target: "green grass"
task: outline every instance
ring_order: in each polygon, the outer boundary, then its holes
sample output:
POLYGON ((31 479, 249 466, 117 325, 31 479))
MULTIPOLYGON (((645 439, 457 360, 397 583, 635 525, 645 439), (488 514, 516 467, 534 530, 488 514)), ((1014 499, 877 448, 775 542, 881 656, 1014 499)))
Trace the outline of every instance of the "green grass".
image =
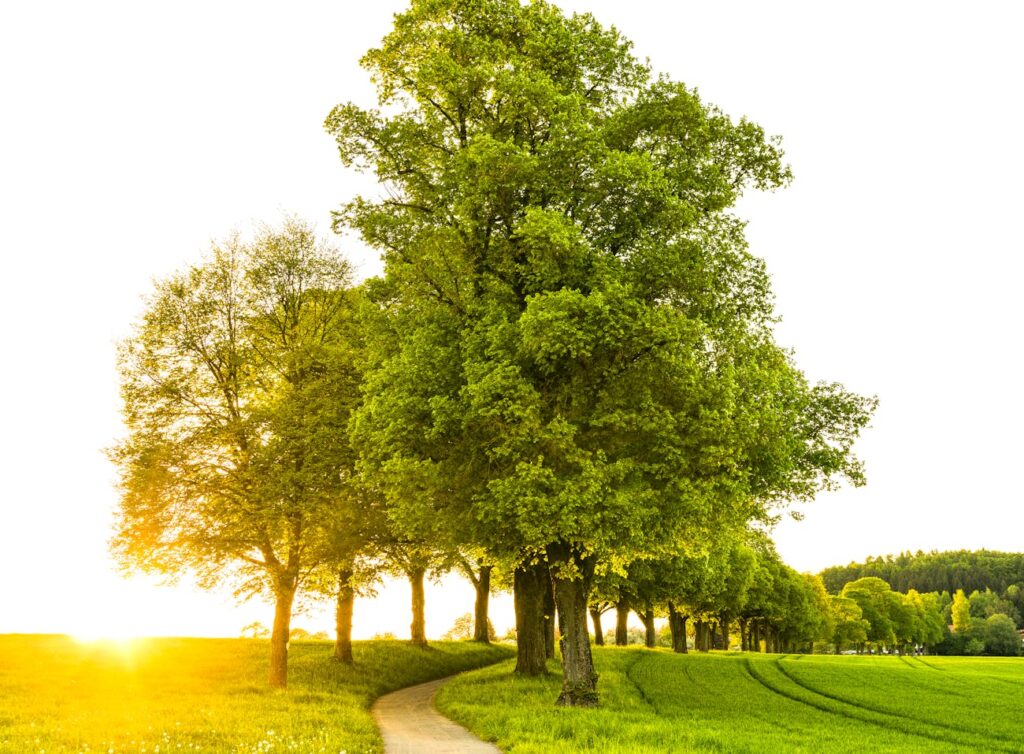
POLYGON ((442 711, 510 754, 589 752, 608 754, 650 754, 666 752, 707 752, 765 754, 772 752, 857 753, 894 752, 1024 752, 1024 659, 923 658, 748 655, 718 653, 678 655, 663 651, 606 648, 595 650, 603 706, 595 710, 558 709, 552 705, 562 681, 554 662, 549 677, 533 679, 512 678, 510 662, 464 675, 441 690, 438 703, 442 711))
POLYGON ((292 642, 288 690, 271 690, 266 683, 269 648, 266 641, 222 639, 149 639, 126 643, 81 644, 62 636, 0 635, 0 750, 1 754, 88 752, 164 754, 171 752, 340 754, 361 754, 382 751, 381 740, 367 708, 374 698, 389 691, 508 658, 512 650, 464 642, 439 642, 424 650, 399 641, 355 642, 355 665, 351 668, 332 661, 329 642, 292 642))

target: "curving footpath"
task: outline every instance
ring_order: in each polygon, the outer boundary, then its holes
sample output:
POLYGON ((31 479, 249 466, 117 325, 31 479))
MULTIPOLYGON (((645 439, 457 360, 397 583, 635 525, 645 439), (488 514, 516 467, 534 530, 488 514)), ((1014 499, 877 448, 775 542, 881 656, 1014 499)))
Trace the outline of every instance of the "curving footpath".
POLYGON ((465 729, 442 716, 433 705, 436 691, 452 677, 448 677, 403 689, 380 697, 372 706, 371 711, 383 737, 386 754, 501 754, 498 748, 475 737, 465 729))

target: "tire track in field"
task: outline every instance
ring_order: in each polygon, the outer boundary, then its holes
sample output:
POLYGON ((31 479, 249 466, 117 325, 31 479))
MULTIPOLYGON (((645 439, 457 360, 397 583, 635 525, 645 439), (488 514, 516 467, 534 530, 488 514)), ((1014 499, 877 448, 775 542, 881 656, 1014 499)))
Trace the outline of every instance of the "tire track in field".
MULTIPOLYGON (((918 731, 899 725, 892 715, 878 712, 830 697, 797 684, 797 688, 812 696, 805 698, 784 688, 765 677, 755 669, 748 657, 745 661, 747 671, 753 680, 773 693, 805 706, 852 720, 872 725, 904 735, 913 736, 938 742, 947 746, 969 747, 970 751, 1001 751, 1010 754, 1019 754, 1023 751, 1019 746, 1007 748, 988 739, 981 742, 965 740, 964 731, 958 730, 960 740, 951 740, 950 736, 941 732, 929 730, 927 723, 913 719, 907 720, 922 728, 918 731)), ((785 678, 791 678, 783 672, 785 678)), ((1005 743, 999 738, 999 744, 1005 743)), ((773 664, 778 665, 778 660, 773 664)))
POLYGON ((930 663, 919 657, 915 657, 914 659, 923 664, 929 668, 938 672, 945 672, 946 670, 945 668, 941 668, 934 665, 930 663))
POLYGON ((624 675, 633 685, 636 689, 644 703, 648 706, 655 715, 660 717, 660 713, 654 703, 648 696, 640 682, 634 676, 634 669, 647 658, 644 654, 636 651, 636 658, 626 669, 624 675))
MULTIPOLYGON (((1019 688, 1024 684, 1020 681, 1008 678, 1004 678, 997 676, 987 675, 984 679, 1011 685, 1019 688)), ((936 666, 920 657, 914 656, 913 658, 930 669, 939 672, 946 672, 948 668, 943 668, 936 666)), ((947 691, 948 694, 960 696, 966 696, 963 694, 958 694, 955 692, 947 691)))
MULTIPOLYGON (((966 735, 974 737, 979 737, 989 740, 993 739, 1017 746, 1020 738, 1010 738, 1004 735, 994 733, 990 734, 968 729, 953 724, 921 718, 912 715, 891 710, 881 706, 875 706, 859 701, 840 696, 835 693, 813 686, 799 678, 783 667, 781 661, 777 660, 775 664, 784 676, 798 686, 810 692, 827 698, 837 702, 885 716, 908 720, 915 723, 948 730, 958 735, 966 735)), ((1020 751, 1019 747, 1011 751, 1020 751)))

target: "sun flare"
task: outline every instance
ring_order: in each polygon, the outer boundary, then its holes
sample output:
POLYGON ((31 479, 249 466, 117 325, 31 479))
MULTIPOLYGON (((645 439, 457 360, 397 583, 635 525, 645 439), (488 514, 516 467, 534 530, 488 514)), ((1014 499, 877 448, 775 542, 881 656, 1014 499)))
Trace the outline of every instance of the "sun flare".
POLYGON ((96 627, 73 631, 70 635, 73 640, 80 644, 114 643, 119 644, 129 644, 145 637, 127 630, 117 629, 108 629, 96 627))

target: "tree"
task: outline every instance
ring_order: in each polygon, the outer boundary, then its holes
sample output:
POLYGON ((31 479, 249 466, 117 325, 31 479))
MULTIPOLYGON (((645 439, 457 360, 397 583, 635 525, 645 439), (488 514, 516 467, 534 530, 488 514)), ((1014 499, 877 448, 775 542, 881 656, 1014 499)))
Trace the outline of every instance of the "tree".
POLYGON ((867 632, 870 628, 870 623, 863 619, 861 609, 855 600, 846 597, 830 596, 830 603, 835 627, 832 639, 837 655, 844 646, 861 646, 867 639, 867 632))
POLYGON ((120 346, 119 363, 127 437, 110 452, 121 473, 121 499, 113 548, 122 564, 173 576, 192 570, 203 587, 232 581, 241 593, 271 594, 276 602, 271 641, 270 683, 280 687, 287 683, 287 647, 293 603, 303 581, 318 565, 327 523, 336 520, 346 503, 347 410, 352 404, 352 384, 342 367, 347 361, 344 322, 351 306, 347 294, 351 269, 334 249, 318 241, 309 226, 289 218, 279 230, 262 226, 250 244, 235 236, 214 247, 204 262, 158 283, 135 333, 120 346))
POLYGON ((962 589, 958 589, 954 595, 952 606, 952 621, 953 631, 957 633, 965 633, 970 629, 971 623, 971 619, 970 604, 962 589))
POLYGON ((262 623, 258 621, 255 621, 242 628, 240 634, 242 638, 265 639, 270 636, 270 630, 262 623))
POLYGON ((378 87, 383 112, 342 104, 326 120, 345 163, 372 169, 388 189, 385 199, 354 199, 336 215, 338 227, 357 231, 384 255, 395 337, 372 368, 355 432, 371 475, 400 519, 422 520, 426 510, 497 561, 515 563, 517 617, 521 669, 542 672, 536 624, 550 582, 562 629, 563 705, 596 705, 596 681, 587 633, 587 605, 597 562, 611 556, 624 563, 654 556, 681 540, 697 544, 700 535, 716 526, 771 518, 770 508, 792 498, 805 499, 842 477, 861 483, 863 471, 850 450, 874 403, 831 384, 811 386, 771 338, 772 306, 764 265, 746 251, 741 224, 728 210, 746 188, 774 189, 790 179, 777 144, 748 120, 733 121, 681 84, 656 77, 631 54, 628 42, 587 15, 565 16, 548 3, 511 0, 415 0, 381 44, 362 59, 378 87))
MULTIPOLYGON (((456 619, 451 629, 445 633, 444 638, 448 640, 478 640, 475 635, 476 631, 476 618, 473 613, 468 613, 456 619)), ((496 640, 496 632, 488 619, 486 627, 489 642, 496 640)))
POLYGON ((863 617, 869 624, 866 640, 879 645, 890 645, 895 641, 894 625, 890 611, 893 605, 891 588, 887 583, 877 577, 863 577, 844 586, 841 596, 853 600, 859 607, 863 617))
POLYGON ((489 643, 494 639, 494 634, 488 615, 492 573, 494 566, 481 557, 476 558, 475 564, 463 554, 456 557, 458 567, 471 583, 474 588, 475 595, 473 615, 474 619, 472 637, 476 641, 483 643, 489 643))
POLYGON ((984 641, 986 654, 1002 656, 1015 656, 1021 654, 1021 638, 1017 631, 1014 621, 1006 615, 997 613, 990 616, 984 621, 984 641))
POLYGON ((942 597, 935 593, 926 593, 919 595, 921 607, 921 633, 918 639, 919 642, 930 649, 934 647, 943 641, 948 632, 947 623, 943 617, 942 597))

